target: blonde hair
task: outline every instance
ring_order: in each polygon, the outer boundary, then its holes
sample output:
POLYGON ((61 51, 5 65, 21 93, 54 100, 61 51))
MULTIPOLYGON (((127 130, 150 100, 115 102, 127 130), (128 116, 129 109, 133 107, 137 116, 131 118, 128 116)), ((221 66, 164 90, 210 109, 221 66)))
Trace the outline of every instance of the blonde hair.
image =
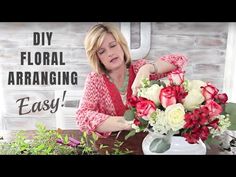
POLYGON ((104 65, 102 64, 97 56, 97 51, 100 47, 104 39, 105 35, 109 33, 112 34, 115 39, 120 45, 124 53, 125 62, 127 69, 130 65, 131 61, 131 56, 127 42, 120 30, 110 24, 97 24, 92 27, 89 30, 86 35, 84 43, 86 54, 90 63, 90 64, 95 71, 95 72, 100 73, 106 72, 106 69, 104 65))

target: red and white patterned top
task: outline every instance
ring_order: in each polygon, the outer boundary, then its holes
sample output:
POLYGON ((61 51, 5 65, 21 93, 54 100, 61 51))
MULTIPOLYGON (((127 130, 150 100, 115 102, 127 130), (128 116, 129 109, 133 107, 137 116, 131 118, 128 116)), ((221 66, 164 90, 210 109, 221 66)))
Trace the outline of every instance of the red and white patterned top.
MULTIPOLYGON (((96 128, 101 124, 110 116, 123 116, 125 111, 125 105, 123 104, 121 96, 119 91, 114 84, 109 81, 108 77, 104 74, 99 74, 92 71, 87 77, 85 82, 84 93, 80 101, 79 107, 76 113, 76 122, 80 131, 85 131, 88 133, 94 132, 100 136, 105 137, 109 136, 112 132, 103 133, 97 132, 96 128)), ((142 59, 133 62, 129 70, 129 81, 127 91, 127 98, 132 95, 131 86, 136 75, 139 70, 142 66, 148 62, 148 60, 142 59)), ((167 55, 160 58, 162 60, 177 66, 178 69, 182 69, 187 63, 187 58, 182 55, 170 54, 172 55, 167 55)), ((155 75, 151 75, 149 79, 158 79, 168 76, 168 72, 163 74, 155 75)))

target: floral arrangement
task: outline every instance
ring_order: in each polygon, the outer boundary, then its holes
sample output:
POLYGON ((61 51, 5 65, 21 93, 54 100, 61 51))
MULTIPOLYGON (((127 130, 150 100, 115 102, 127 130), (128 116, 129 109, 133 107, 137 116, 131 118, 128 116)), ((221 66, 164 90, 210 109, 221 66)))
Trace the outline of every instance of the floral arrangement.
POLYGON ((131 121, 133 130, 125 137, 127 138, 141 131, 145 131, 148 129, 156 133, 163 135, 170 135, 178 134, 184 137, 187 142, 191 144, 198 143, 199 140, 206 141, 209 137, 213 137, 222 134, 231 124, 229 114, 226 113, 226 108, 228 97, 226 93, 219 93, 219 90, 215 86, 208 82, 204 82, 200 80, 184 80, 184 72, 181 70, 175 70, 168 75, 168 80, 151 81, 145 77, 142 81, 142 87, 138 90, 138 94, 129 98, 127 105, 128 109, 125 113, 126 120, 131 121))

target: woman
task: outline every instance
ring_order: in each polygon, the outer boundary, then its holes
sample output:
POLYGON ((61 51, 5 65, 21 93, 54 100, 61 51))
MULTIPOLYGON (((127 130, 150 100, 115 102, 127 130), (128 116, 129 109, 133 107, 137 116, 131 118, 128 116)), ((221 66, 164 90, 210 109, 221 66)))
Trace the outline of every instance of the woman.
POLYGON ((168 75, 167 74, 176 69, 181 69, 186 64, 187 60, 184 56, 178 55, 168 55, 160 58, 153 63, 150 63, 144 59, 141 59, 131 62, 131 55, 126 40, 120 31, 113 26, 106 24, 97 24, 89 30, 85 38, 85 50, 90 63, 94 71, 89 74, 86 80, 85 84, 83 97, 80 101, 80 105, 77 112, 76 119, 80 131, 85 131, 89 133, 94 132, 104 137, 110 136, 111 132, 131 129, 130 123, 124 119, 124 116, 126 101, 132 94, 136 95, 138 89, 142 78, 150 76, 151 79, 159 79, 168 75))

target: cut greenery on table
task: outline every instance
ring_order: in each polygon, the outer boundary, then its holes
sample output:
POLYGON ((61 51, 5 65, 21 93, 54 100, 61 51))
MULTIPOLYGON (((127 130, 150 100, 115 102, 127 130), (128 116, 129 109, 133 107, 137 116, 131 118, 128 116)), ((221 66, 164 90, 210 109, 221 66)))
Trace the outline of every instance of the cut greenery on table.
MULTIPOLYGON (((59 133, 59 131, 53 130, 47 130, 43 124, 37 124, 36 126, 37 128, 33 137, 33 138, 28 139, 25 134, 26 132, 22 130, 22 131, 17 132, 15 139, 9 142, 0 142, 0 154, 5 155, 93 155, 98 154, 98 149, 104 149, 108 147, 102 144, 97 148, 95 144, 98 139, 97 135, 93 134, 89 137, 84 131, 78 140, 67 135, 59 133)), ((104 154, 111 155, 126 154, 132 152, 127 150, 124 151, 118 148, 124 143, 120 142, 115 142, 114 145, 115 147, 112 152, 105 151, 107 152, 104 154)))

